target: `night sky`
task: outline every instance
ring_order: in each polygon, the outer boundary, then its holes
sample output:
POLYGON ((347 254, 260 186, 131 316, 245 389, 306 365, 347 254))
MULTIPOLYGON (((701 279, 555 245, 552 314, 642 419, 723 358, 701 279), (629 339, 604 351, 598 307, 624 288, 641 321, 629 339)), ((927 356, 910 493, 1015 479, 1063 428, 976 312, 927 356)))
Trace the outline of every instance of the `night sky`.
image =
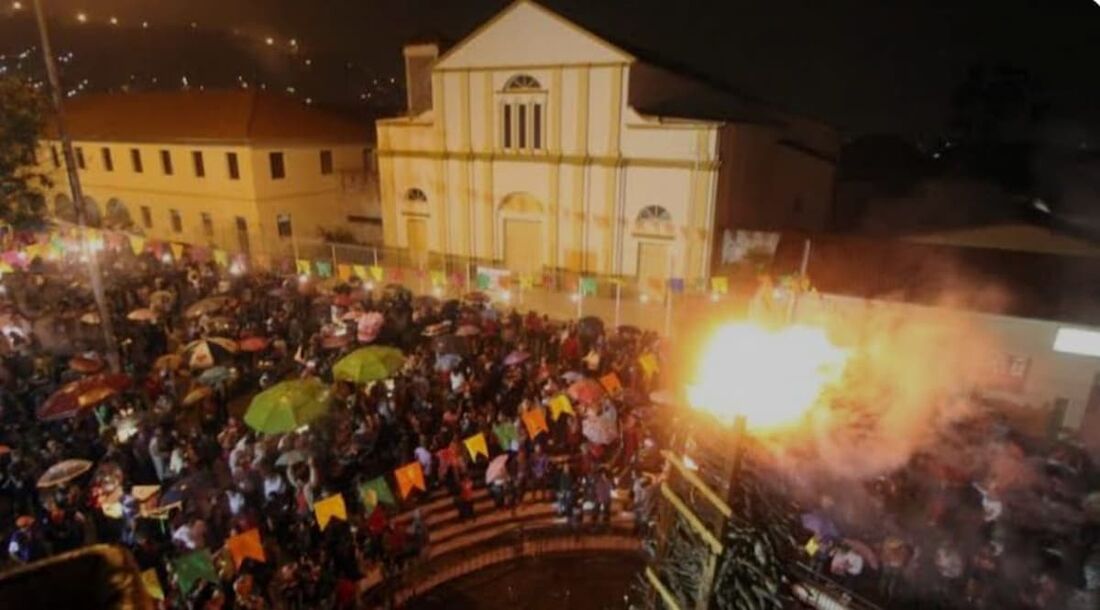
MULTIPOLYGON (((1100 124, 1100 9, 1092 0, 692 0, 546 0, 545 4, 608 38, 672 64, 688 65, 715 80, 831 122, 850 133, 893 131, 926 136, 941 130, 949 114, 951 93, 972 65, 1006 63, 1027 71, 1055 113, 1096 129, 1100 124)), ((59 53, 73 51, 72 61, 65 65, 67 85, 74 88, 87 79, 83 90, 115 89, 129 82, 132 88, 179 87, 184 76, 189 86, 218 87, 248 85, 284 90, 322 105, 359 106, 368 114, 393 113, 401 102, 401 43, 428 35, 456 41, 506 4, 501 0, 45 0, 54 19, 54 41, 59 53)), ((28 0, 20 11, 0 2, 0 51, 10 58, 35 42, 28 0)))

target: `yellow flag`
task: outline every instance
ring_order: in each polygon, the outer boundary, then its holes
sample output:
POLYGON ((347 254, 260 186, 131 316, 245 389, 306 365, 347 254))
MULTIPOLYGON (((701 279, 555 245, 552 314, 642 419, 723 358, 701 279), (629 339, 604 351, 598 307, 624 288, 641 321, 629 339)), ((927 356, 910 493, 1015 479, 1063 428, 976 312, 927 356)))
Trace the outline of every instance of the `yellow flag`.
POLYGON ((370 275, 373 280, 377 282, 382 281, 383 277, 383 268, 379 266, 371 266, 369 269, 370 275))
POLYGON ((723 295, 728 293, 728 278, 724 277, 712 277, 711 282, 712 292, 723 295))
POLYGON ((42 251, 42 245, 37 243, 28 244, 25 248, 25 251, 27 258, 32 260, 35 258, 40 256, 42 251))
POLYGON ((217 265, 224 267, 228 265, 228 254, 225 250, 219 249, 215 249, 213 252, 213 257, 217 265))
POLYGON ((488 459, 489 456, 486 439, 483 433, 478 433, 463 440, 464 444, 472 460, 476 461, 478 456, 481 455, 488 459))
POLYGON ((575 412, 571 403, 571 402, 566 394, 559 394, 551 399, 549 402, 549 407, 551 412, 551 416, 554 421, 557 421, 562 414, 565 413, 575 416, 575 412))
POLYGON ((296 262, 297 273, 302 275, 306 275, 310 274, 311 267, 310 265, 310 261, 306 259, 298 259, 296 262))
POLYGON ((535 438, 541 433, 548 432, 548 427, 542 409, 531 409, 523 414, 522 418, 531 439, 535 438))
POLYGON ((394 473, 400 494, 403 499, 407 498, 413 489, 418 489, 421 491, 426 491, 426 487, 423 472, 421 465, 418 461, 414 461, 395 470, 394 473))
POLYGON ((534 278, 532 274, 528 273, 521 273, 519 279, 521 289, 525 290, 529 290, 533 288, 534 284, 534 278))
POLYGON ((352 276, 352 266, 345 264, 337 264, 337 276, 341 281, 345 282, 349 281, 352 276))
POLYGON ((165 600, 165 595, 154 567, 141 572, 141 580, 149 596, 156 600, 165 600))
POLYGON ((446 281, 446 277, 443 271, 434 270, 429 273, 432 287, 441 287, 445 286, 446 281))
POLYGON ((184 245, 182 243, 178 243, 172 242, 170 246, 173 257, 174 260, 179 261, 182 257, 184 249, 184 245))
POLYGON ((659 366, 655 355, 651 353, 646 353, 638 358, 638 362, 642 368, 647 377, 651 376, 655 373, 659 371, 659 366))
POLYGON ((362 265, 353 265, 353 271, 355 276, 361 279, 367 279, 368 274, 366 266, 362 265))
POLYGON ((131 248, 135 256, 142 254, 145 250, 146 242, 145 238, 140 236, 132 235, 129 239, 131 248))
POLYGON ((347 517, 346 505, 341 494, 337 493, 324 499, 314 503, 314 511, 319 527, 323 531, 331 519, 335 518, 346 521, 347 517))
POLYGON ((816 535, 815 537, 811 537, 804 547, 804 548, 808 555, 815 556, 820 548, 820 545, 817 540, 816 535))

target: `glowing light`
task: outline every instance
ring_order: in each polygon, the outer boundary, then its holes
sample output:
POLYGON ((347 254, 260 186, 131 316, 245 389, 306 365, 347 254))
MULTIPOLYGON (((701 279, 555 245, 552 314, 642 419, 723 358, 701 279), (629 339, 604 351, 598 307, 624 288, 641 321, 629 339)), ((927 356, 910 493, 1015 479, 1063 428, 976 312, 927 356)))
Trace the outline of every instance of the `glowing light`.
POLYGON ((78 12, 76 15, 76 20, 81 23, 86 23, 88 18, 86 13, 82 12, 78 12))
POLYGON ((12 10, 17 11, 22 10, 23 6, 23 5, 20 1, 16 0, 16 1, 12 2, 11 6, 12 10))
POLYGON ((433 295, 438 298, 443 296, 443 291, 442 287, 438 286, 434 286, 432 291, 433 295))
POLYGON ((149 22, 147 21, 143 21, 141 25, 142 28, 144 29, 148 29, 149 26, 149 22))
POLYGON ((375 285, 373 281, 368 281, 365 286, 366 290, 371 291, 375 290, 375 285))
POLYGON ((578 293, 571 293, 570 298, 571 302, 576 303, 580 301, 581 297, 582 296, 578 293))
POLYGON ((1057 332, 1053 348, 1057 352, 1070 354, 1100 357, 1100 332, 1074 328, 1060 328, 1057 332))
POLYGON ((720 300, 720 295, 717 293, 711 293, 710 297, 710 301, 716 303, 720 300))
POLYGON ((296 47, 297 45, 298 44, 296 39, 292 38, 289 41, 289 45, 293 47, 296 47))
POLYGON ((309 275, 307 274, 303 274, 299 275, 298 280, 300 284, 304 284, 308 282, 309 280, 309 275))
POLYGON ((266 37, 265 39, 265 43, 269 46, 274 45, 275 41, 273 37, 266 37))
POLYGON ((161 259, 162 263, 168 264, 172 263, 172 257, 170 253, 165 252, 162 256, 161 259))
POLYGON ((512 293, 508 290, 504 290, 501 294, 501 300, 505 302, 510 302, 512 298, 512 293))
POLYGON ((703 351, 695 383, 687 388, 688 401, 696 408, 707 411, 727 422, 732 422, 737 415, 746 415, 749 427, 759 430, 778 430, 797 424, 805 413, 816 404, 827 387, 838 380, 843 371, 848 353, 832 344, 820 327, 795 326, 772 330, 746 323, 736 323, 719 328, 703 351))
POLYGON ((109 19, 109 23, 112 25, 118 25, 119 21, 117 17, 113 16, 112 15, 109 19))
POLYGON ((648 294, 644 293, 642 293, 639 298, 640 302, 644 304, 649 302, 650 298, 648 294))

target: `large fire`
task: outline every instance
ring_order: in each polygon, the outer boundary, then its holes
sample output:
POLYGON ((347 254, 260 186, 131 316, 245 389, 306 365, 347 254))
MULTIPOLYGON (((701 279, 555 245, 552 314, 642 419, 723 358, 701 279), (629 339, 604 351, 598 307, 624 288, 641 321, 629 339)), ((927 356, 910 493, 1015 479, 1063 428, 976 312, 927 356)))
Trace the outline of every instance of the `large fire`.
POLYGON ((687 395, 692 406, 709 412, 730 423, 738 415, 746 415, 748 427, 758 431, 776 431, 795 425, 819 399, 827 386, 839 380, 848 357, 848 352, 832 344, 823 329, 809 326, 793 326, 772 330, 750 323, 736 323, 720 327, 704 349, 693 385, 688 386, 687 395))

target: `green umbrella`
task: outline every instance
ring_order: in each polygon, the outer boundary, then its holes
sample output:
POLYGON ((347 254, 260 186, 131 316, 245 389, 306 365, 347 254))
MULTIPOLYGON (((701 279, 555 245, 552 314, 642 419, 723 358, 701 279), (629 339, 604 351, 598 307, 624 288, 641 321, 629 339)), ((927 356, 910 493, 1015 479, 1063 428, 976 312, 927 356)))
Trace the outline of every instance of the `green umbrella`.
POLYGON ((289 432, 309 423, 325 413, 328 409, 329 397, 329 388, 315 377, 307 379, 284 381, 255 396, 244 416, 245 422, 252 428, 260 432, 271 434, 289 432))
POLYGON ((352 382, 361 384, 391 378, 404 365, 404 356, 401 351, 395 348, 382 346, 369 346, 357 350, 338 361, 333 368, 334 377, 338 380, 352 382))

